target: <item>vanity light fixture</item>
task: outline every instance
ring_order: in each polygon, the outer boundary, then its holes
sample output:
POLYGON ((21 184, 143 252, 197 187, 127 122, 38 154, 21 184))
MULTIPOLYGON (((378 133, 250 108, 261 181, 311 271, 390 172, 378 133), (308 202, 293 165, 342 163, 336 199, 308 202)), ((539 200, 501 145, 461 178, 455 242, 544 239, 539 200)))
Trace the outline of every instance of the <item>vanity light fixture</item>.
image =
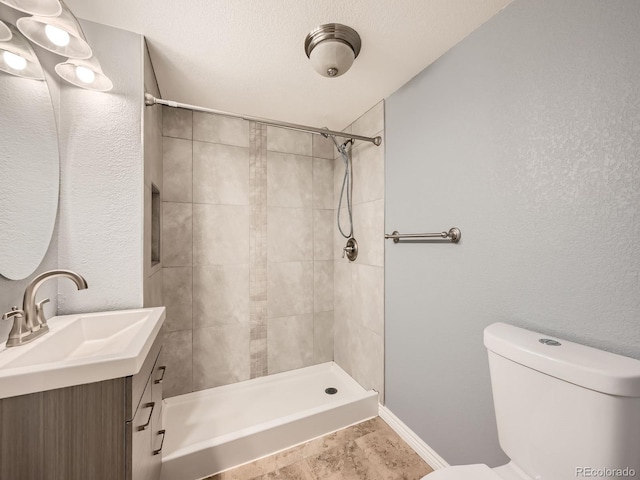
POLYGON ((44 16, 56 16, 60 14, 62 10, 62 7, 59 0, 0 0, 0 2, 22 12, 33 15, 44 16))
POLYGON ((65 62, 55 66, 56 73, 64 80, 78 87, 96 91, 104 92, 109 91, 113 88, 113 84, 109 78, 105 76, 99 62, 94 56, 88 59, 69 59, 65 62))
POLYGON ((8 67, 14 70, 20 71, 25 69, 27 65, 27 60, 23 57, 9 51, 3 51, 3 60, 7 63, 8 67))
POLYGON ((48 24, 45 27, 45 33, 48 39, 56 45, 56 46, 63 47, 67 46, 70 42, 71 37, 66 31, 52 25, 48 24))
POLYGON ((87 59, 92 56, 92 52, 91 48, 85 39, 80 26, 75 17, 64 4, 60 15, 53 17, 40 16, 24 17, 18 19, 17 24, 18 29, 30 40, 43 48, 59 55, 77 59, 87 59))
POLYGON ((0 42, 10 41, 13 35, 11 31, 7 25, 3 22, 0 19, 0 42))
POLYGON ((320 75, 331 78, 340 76, 347 72, 360 52, 361 46, 361 39, 358 33, 350 27, 335 22, 317 27, 306 36, 304 46, 306 55, 310 60, 314 68, 320 75))
POLYGON ((44 80, 43 72, 38 60, 35 56, 28 43, 21 35, 13 35, 10 41, 0 42, 0 70, 7 73, 20 77, 39 80, 44 80))

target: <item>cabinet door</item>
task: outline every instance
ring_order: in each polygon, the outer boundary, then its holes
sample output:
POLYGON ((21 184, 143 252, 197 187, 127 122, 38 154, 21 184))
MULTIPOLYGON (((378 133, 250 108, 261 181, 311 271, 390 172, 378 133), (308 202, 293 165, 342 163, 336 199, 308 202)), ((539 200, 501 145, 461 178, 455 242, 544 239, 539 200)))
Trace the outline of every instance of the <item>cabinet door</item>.
POLYGON ((132 421, 127 423, 127 434, 131 440, 129 444, 131 445, 131 468, 127 470, 131 473, 130 480, 156 480, 153 464, 154 458, 152 447, 152 431, 153 433, 152 421, 156 408, 160 408, 152 400, 151 378, 149 379, 143 393, 141 401, 137 411, 132 421))
POLYGON ((152 451, 153 457, 151 461, 152 478, 155 480, 160 477, 162 454, 162 450, 166 433, 163 428, 162 417, 162 402, 163 382, 166 371, 166 367, 162 360, 163 356, 161 350, 150 379, 151 383, 152 401, 155 405, 152 420, 152 451))

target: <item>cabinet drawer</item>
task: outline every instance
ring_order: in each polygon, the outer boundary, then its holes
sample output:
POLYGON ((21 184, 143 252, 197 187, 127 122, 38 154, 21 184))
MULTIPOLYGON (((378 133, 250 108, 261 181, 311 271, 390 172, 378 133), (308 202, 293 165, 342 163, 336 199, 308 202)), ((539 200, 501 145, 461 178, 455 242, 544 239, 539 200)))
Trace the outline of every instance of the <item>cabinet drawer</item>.
POLYGON ((161 340, 161 334, 158 334, 139 372, 132 376, 126 377, 125 388, 125 416, 127 421, 131 420, 134 416, 141 402, 142 395, 156 363, 162 345, 161 340))

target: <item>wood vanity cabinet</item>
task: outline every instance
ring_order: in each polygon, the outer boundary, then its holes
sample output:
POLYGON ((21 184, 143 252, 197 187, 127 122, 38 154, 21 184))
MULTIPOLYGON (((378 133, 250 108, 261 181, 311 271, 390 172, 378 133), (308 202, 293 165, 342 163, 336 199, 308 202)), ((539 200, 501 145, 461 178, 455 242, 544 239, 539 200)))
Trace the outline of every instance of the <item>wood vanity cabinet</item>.
POLYGON ((162 381, 165 369, 161 362, 161 344, 158 335, 139 373, 132 376, 7 398, 0 400, 0 480, 158 480, 160 475, 162 443, 164 439, 162 424, 162 381))

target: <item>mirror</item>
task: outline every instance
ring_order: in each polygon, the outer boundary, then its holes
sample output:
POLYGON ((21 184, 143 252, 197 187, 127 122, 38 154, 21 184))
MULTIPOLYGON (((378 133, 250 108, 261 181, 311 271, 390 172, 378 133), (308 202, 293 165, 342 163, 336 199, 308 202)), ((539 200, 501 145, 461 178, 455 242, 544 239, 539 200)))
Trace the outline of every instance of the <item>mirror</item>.
MULTIPOLYGON (((57 211, 59 188, 59 156, 56 120, 49 89, 46 80, 21 77, 7 72, 12 68, 0 69, 0 274, 9 279, 16 280, 26 278, 36 270, 46 254, 54 229, 57 211)), ((0 55, 6 60, 5 51, 14 52, 16 43, 30 62, 38 62, 37 58, 29 43, 15 27, 9 25, 14 38, 5 42, 0 42, 0 55)), ((25 67, 18 63, 7 62, 21 70, 40 69, 39 64, 25 67)))

